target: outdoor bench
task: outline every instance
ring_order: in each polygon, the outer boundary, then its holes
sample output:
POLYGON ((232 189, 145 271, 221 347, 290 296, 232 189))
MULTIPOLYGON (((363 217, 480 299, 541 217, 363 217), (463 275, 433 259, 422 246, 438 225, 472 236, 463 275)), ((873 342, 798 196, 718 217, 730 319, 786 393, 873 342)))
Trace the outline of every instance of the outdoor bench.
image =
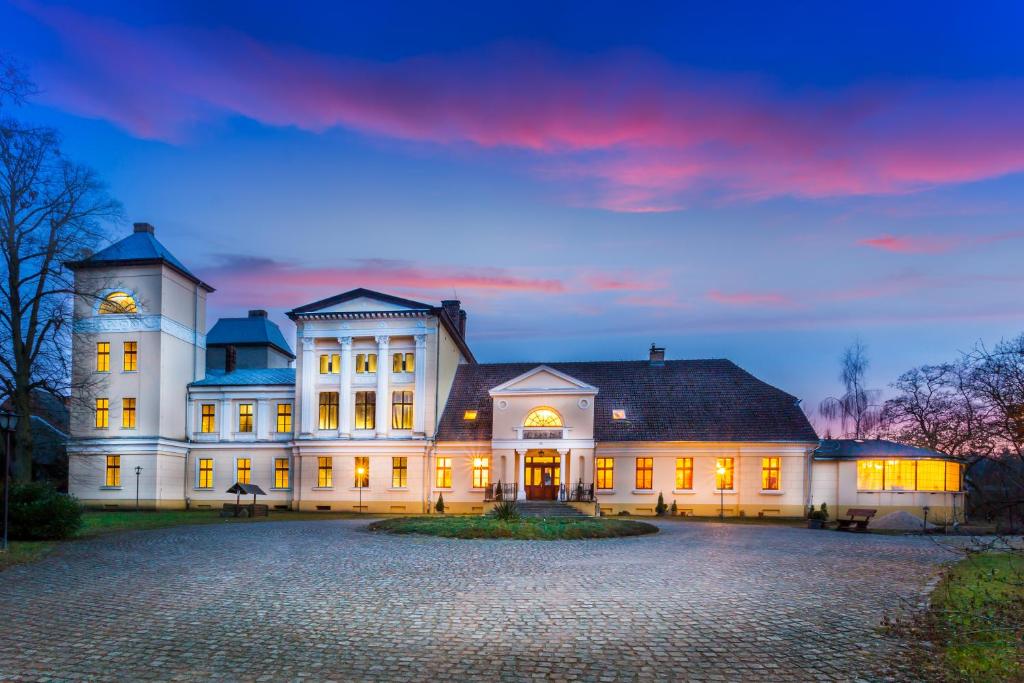
POLYGON ((849 508, 846 513, 846 519, 837 519, 837 530, 842 531, 866 532, 869 520, 877 513, 876 509, 849 508))

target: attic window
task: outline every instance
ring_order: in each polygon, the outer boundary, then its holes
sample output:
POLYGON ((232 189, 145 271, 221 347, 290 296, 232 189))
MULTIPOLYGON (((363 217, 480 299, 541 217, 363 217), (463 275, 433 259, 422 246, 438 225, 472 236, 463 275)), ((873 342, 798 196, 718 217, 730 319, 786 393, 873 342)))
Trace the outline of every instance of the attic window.
POLYGON ((612 420, 626 420, 626 411, 623 409, 612 409, 612 420))
POLYGON ((478 411, 476 410, 466 410, 464 413, 464 420, 468 421, 472 421, 477 419, 478 411))

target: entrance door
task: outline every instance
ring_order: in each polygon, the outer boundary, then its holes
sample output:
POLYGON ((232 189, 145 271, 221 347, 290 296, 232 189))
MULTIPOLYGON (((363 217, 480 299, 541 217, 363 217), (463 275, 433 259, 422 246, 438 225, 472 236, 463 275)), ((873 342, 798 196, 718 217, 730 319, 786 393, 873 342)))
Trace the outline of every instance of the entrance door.
POLYGON ((524 486, 527 500, 553 500, 557 498, 560 482, 560 458, 559 454, 551 455, 544 455, 542 451, 535 455, 527 455, 525 465, 525 482, 524 486))

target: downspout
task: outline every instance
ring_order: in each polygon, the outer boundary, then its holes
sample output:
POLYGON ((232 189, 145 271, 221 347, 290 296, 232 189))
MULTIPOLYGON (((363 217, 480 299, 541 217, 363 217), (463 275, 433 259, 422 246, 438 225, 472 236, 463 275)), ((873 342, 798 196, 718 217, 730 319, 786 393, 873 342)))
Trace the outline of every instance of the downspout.
POLYGON ((430 470, 430 461, 434 454, 436 446, 436 433, 439 422, 439 397, 440 389, 439 385, 440 373, 440 333, 443 326, 438 316, 435 349, 435 411, 431 442, 428 446, 424 460, 424 471, 423 476, 424 488, 423 503, 424 513, 430 513, 430 480, 429 476, 430 470))
MULTIPOLYGON (((197 360, 198 348, 198 321, 199 285, 194 282, 193 323, 193 371, 192 382, 197 381, 198 364, 197 360)), ((189 477, 189 459, 192 448, 186 448, 183 466, 183 502, 185 509, 189 510, 189 498, 187 494, 189 477)), ((191 434, 189 430, 191 419, 188 388, 186 386, 185 405, 186 427, 186 443, 192 443, 191 434)))

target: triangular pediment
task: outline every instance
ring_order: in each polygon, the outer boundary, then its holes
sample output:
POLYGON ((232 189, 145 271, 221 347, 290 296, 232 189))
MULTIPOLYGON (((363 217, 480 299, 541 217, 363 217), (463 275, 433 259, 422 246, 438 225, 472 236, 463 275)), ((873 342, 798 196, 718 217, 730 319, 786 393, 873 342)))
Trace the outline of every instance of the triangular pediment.
POLYGON ((294 314, 317 313, 356 313, 410 311, 428 311, 432 309, 431 305, 366 289, 360 288, 299 307, 290 312, 294 314))
POLYGON ((567 374, 545 365, 540 365, 512 379, 489 390, 490 396, 505 395, 562 394, 598 394, 598 389, 567 374))

